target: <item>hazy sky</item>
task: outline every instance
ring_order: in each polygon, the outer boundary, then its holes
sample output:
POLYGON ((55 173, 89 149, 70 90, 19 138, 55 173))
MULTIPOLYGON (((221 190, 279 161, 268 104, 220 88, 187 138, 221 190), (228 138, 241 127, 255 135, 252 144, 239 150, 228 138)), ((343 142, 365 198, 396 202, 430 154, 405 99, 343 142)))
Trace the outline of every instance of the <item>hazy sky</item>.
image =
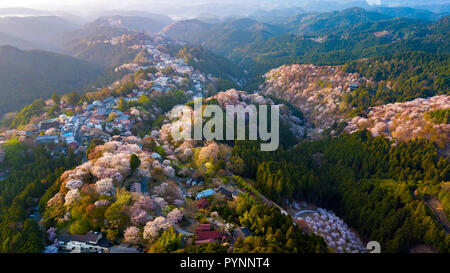
MULTIPOLYGON (((278 3, 297 3, 300 5, 305 2, 315 1, 313 0, 62 0, 12 0, 14 1, 6 0, 0 0, 0 7, 22 7, 46 9, 75 8, 107 8, 111 9, 118 8, 148 7, 150 5, 160 6, 177 4, 180 5, 199 4, 210 3, 220 3, 224 4, 229 3, 246 5, 247 4, 251 5, 263 3, 269 3, 274 5, 278 3)), ((359 1, 357 0, 330 0, 328 1, 340 2, 359 1)), ((368 0, 368 2, 376 2, 380 0, 368 0)))
POLYGON ((164 2, 166 1, 138 0, 125 0, 127 1, 119 0, 65 0, 61 1, 55 0, 16 0, 12 1, 6 0, 0 0, 0 7, 26 7, 30 8, 53 9, 57 9, 67 7, 81 7, 98 8, 102 7, 117 8, 123 8, 129 6, 155 2, 164 2))
MULTIPOLYGON (((301 5, 306 2, 316 1, 314 0, 0 0, 0 8, 13 7, 25 7, 29 8, 53 10, 62 9, 130 9, 136 9, 143 8, 148 10, 154 8, 156 9, 165 6, 174 6, 172 5, 184 6, 192 4, 219 3, 224 4, 232 3, 241 5, 256 6, 273 6, 282 5, 287 3, 291 5, 301 5)), ((371 4, 377 4, 381 3, 386 4, 395 3, 403 5, 408 5, 407 3, 421 4, 442 3, 448 3, 450 0, 365 0, 371 4)), ((365 1, 363 0, 327 0, 325 1, 340 2, 348 2, 365 1)))

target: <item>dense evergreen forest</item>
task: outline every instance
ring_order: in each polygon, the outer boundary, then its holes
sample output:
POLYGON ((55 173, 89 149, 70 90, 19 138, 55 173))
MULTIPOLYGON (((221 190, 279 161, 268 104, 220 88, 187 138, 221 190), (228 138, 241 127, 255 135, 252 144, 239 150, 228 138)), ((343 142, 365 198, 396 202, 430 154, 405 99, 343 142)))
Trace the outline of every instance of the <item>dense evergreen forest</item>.
POLYGON ((449 55, 438 55, 430 53, 420 52, 408 52, 380 57, 349 62, 343 67, 344 71, 351 73, 357 72, 368 78, 371 78, 378 83, 371 85, 364 85, 353 91, 352 95, 347 95, 344 99, 345 103, 356 108, 353 112, 362 112, 372 106, 396 102, 405 102, 420 97, 424 98, 439 95, 450 94, 450 60, 449 55))
POLYGON ((341 29, 337 29, 332 33, 312 35, 299 35, 285 34, 274 37, 262 42, 255 42, 241 48, 235 49, 227 56, 248 71, 249 76, 256 80, 269 70, 286 64, 305 63, 312 63, 318 65, 342 65, 348 62, 365 58, 374 58, 416 51, 427 52, 437 56, 444 55, 442 58, 448 59, 449 47, 448 40, 448 16, 436 22, 426 23, 420 21, 402 18, 372 23, 359 24, 341 29), (377 33, 385 33, 379 37, 377 33))
POLYGON ((450 212, 450 195, 441 187, 443 181, 448 181, 450 166, 448 158, 439 157, 434 144, 422 140, 395 144, 381 137, 374 138, 368 131, 360 131, 351 135, 346 135, 317 142, 304 142, 291 151, 280 150, 273 153, 264 153, 259 151, 259 145, 249 142, 238 142, 232 153, 241 157, 245 163, 245 176, 256 179, 256 186, 262 193, 275 200, 293 199, 304 200, 333 210, 351 226, 355 227, 364 238, 379 241, 384 252, 406 252, 415 245, 428 244, 441 251, 449 252, 450 236, 433 216, 432 212, 426 207, 424 200, 431 196, 439 197, 448 216, 450 212))
POLYGON ((34 252, 40 252, 43 250, 45 239, 43 232, 39 227, 38 219, 34 219, 30 215, 35 214, 35 218, 39 215, 37 205, 45 205, 46 201, 40 202, 41 198, 49 198, 53 195, 48 196, 44 195, 48 188, 52 187, 64 171, 78 164, 79 162, 70 150, 67 157, 54 159, 41 146, 35 147, 31 147, 16 140, 12 139, 3 145, 6 155, 6 165, 9 169, 9 176, 0 183, 0 252, 17 252, 21 253, 34 252))

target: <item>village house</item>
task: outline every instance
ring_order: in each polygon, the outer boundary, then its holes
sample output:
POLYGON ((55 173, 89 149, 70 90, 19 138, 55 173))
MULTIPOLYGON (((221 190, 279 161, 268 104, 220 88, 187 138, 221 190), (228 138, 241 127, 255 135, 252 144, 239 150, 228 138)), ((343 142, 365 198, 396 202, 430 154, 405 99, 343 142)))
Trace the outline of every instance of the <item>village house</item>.
POLYGON ((53 128, 59 129, 61 126, 61 125, 58 121, 57 123, 57 119, 54 119, 50 120, 44 121, 39 124, 39 128, 42 132, 43 131, 53 128))
POLYGON ((223 234, 219 231, 212 231, 211 229, 211 225, 209 224, 201 224, 196 228, 195 233, 196 240, 195 243, 197 245, 207 243, 216 242, 220 240, 226 239, 223 234))
POLYGON ((127 243, 123 243, 119 245, 116 245, 110 248, 108 253, 120 253, 129 254, 144 253, 144 249, 141 246, 129 244, 127 243))
POLYGON ((216 190, 219 192, 229 199, 232 199, 233 197, 233 192, 222 186, 221 186, 216 190))
POLYGON ((196 199, 197 200, 199 200, 203 198, 208 197, 214 194, 215 194, 215 190, 213 189, 209 189, 205 190, 197 194, 196 199))
POLYGON ((198 207, 196 208, 202 209, 206 209, 208 207, 209 203, 208 199, 204 198, 202 199, 198 202, 196 206, 198 207))
POLYGON ((64 251, 68 251, 72 253, 103 253, 108 252, 110 243, 105 240, 102 240, 102 234, 97 232, 89 232, 84 235, 77 235, 65 234, 58 236, 58 241, 60 245, 60 249, 64 251))
POLYGON ((236 228, 233 232, 233 242, 237 240, 239 238, 243 239, 243 240, 248 237, 252 235, 248 228, 246 227, 238 227, 240 228, 236 228))
POLYGON ((47 136, 40 136, 36 137, 35 142, 35 143, 40 144, 52 144, 59 143, 59 136, 57 135, 51 135, 47 136))

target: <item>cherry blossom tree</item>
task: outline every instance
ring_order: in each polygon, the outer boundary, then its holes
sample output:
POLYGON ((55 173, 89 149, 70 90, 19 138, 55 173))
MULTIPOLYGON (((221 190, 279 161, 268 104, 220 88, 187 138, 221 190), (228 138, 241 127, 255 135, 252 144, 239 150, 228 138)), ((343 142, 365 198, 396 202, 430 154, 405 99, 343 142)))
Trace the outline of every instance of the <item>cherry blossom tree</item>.
POLYGON ((73 203, 75 201, 79 200, 81 198, 80 193, 78 189, 73 189, 68 192, 65 197, 65 205, 69 205, 73 203))
POLYGON ((112 179, 108 178, 104 179, 103 179, 96 182, 95 186, 97 191, 100 195, 104 195, 111 196, 115 193, 115 190, 114 185, 112 179))
POLYGON ((155 239, 159 234, 159 231, 162 230, 168 229, 171 225, 171 223, 165 218, 160 216, 156 218, 152 221, 147 222, 146 226, 145 224, 143 235, 144 239, 151 240, 155 239))
POLYGON ((71 190, 75 189, 79 189, 83 185, 83 181, 82 181, 78 179, 72 179, 68 181, 67 181, 65 185, 65 187, 71 190))
POLYGON ((129 243, 136 244, 140 241, 140 229, 135 226, 131 226, 127 228, 126 228, 124 232, 124 240, 129 243))
POLYGON ((133 206, 131 209, 131 220, 132 224, 137 225, 142 225, 146 223, 149 217, 148 213, 144 210, 140 208, 133 206))
POLYGON ((168 213, 167 215, 167 219, 170 223, 174 224, 180 222, 182 220, 183 216, 183 211, 177 208, 175 208, 175 209, 168 213))

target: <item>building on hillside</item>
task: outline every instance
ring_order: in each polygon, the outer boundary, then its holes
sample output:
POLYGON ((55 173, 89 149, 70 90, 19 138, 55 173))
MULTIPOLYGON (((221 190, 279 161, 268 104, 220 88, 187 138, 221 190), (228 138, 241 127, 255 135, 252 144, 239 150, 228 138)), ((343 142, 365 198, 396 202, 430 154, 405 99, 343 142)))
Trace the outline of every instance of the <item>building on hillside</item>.
POLYGON ((108 253, 122 253, 126 254, 130 253, 144 253, 144 249, 141 246, 129 244, 127 243, 123 243, 119 245, 116 245, 110 248, 108 253))
POLYGON ((226 188, 222 186, 221 185, 218 189, 218 192, 222 193, 226 198, 231 199, 233 198, 233 192, 232 192, 226 188))
POLYGON ((47 136, 40 136, 36 137, 35 142, 35 143, 40 144, 54 144, 59 142, 59 136, 57 135, 51 135, 47 136))
POLYGON ((209 190, 205 190, 197 194, 196 199, 196 200, 200 200, 200 199, 208 197, 214 194, 215 194, 215 193, 214 189, 207 189, 209 190))
POLYGON ((61 125, 60 123, 59 123, 55 120, 47 120, 49 121, 44 121, 39 124, 39 128, 41 131, 45 131, 49 129, 54 128, 59 129, 61 125))
POLYGON ((235 199, 239 196, 240 193, 241 195, 242 191, 238 190, 235 190, 236 191, 233 191, 232 195, 234 200, 235 199))
POLYGON ((195 233, 196 240, 195 243, 197 245, 207 243, 216 242, 220 240, 226 239, 223 234, 219 231, 212 231, 211 228, 210 224, 201 224, 196 228, 195 233))
POLYGON ((102 238, 102 234, 97 232, 89 232, 84 235, 79 235, 65 234, 58 236, 58 241, 60 245, 60 249, 64 251, 68 251, 72 253, 103 253, 108 252, 110 243, 102 238))
POLYGON ((357 83, 351 83, 349 84, 350 90, 351 91, 353 91, 359 88, 359 84, 357 83))
POLYGON ((204 198, 202 199, 198 202, 196 206, 200 209, 206 209, 208 207, 209 203, 208 199, 204 198))
POLYGON ((237 240, 239 238, 244 239, 252 235, 248 228, 246 227, 238 227, 240 228, 236 228, 233 232, 233 242, 237 240))

